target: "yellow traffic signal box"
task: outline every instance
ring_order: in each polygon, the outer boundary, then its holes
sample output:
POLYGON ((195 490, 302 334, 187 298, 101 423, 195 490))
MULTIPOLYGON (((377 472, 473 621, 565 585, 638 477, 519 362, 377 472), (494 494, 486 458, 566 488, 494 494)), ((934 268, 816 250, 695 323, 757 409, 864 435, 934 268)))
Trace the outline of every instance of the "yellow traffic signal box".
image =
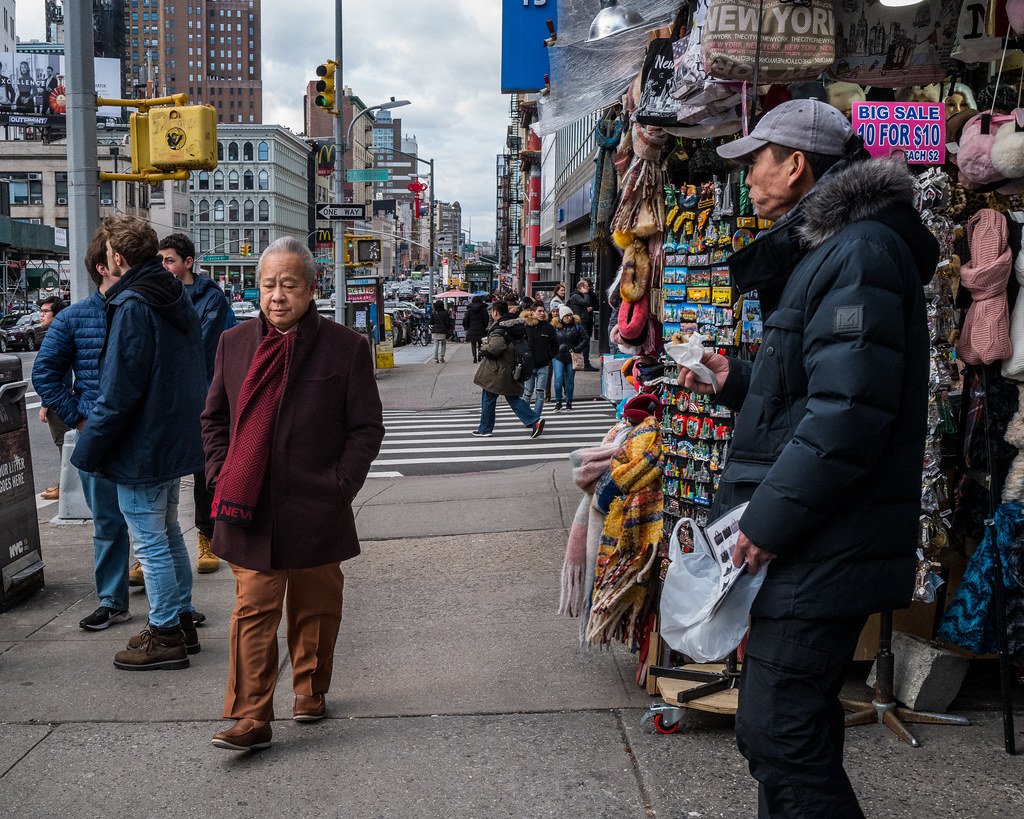
POLYGON ((335 74, 337 63, 329 60, 316 68, 316 75, 321 78, 316 83, 317 96, 313 99, 316 106, 325 109, 329 112, 335 113, 335 74))

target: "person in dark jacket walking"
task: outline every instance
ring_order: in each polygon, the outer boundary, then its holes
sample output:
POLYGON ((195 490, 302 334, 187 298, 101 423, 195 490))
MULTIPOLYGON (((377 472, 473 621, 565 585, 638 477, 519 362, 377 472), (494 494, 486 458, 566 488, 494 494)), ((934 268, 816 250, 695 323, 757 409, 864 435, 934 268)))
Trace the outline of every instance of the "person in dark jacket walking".
POLYGON ((434 363, 445 363, 445 355, 448 336, 454 328, 454 322, 443 301, 438 300, 433 303, 430 321, 431 332, 434 343, 434 363))
POLYGON ((532 398, 534 413, 539 415, 543 412, 544 397, 549 375, 551 362, 558 350, 558 343, 555 330, 548 320, 548 315, 542 301, 537 301, 529 308, 524 307, 520 313, 526 329, 526 334, 533 358, 533 372, 524 382, 522 398, 529 403, 532 398))
POLYGON ((72 463, 80 469, 98 475, 116 483, 119 502, 145 573, 150 612, 147 628, 114 657, 115 667, 126 670, 179 669, 189 667, 188 653, 201 650, 192 617, 192 571, 177 515, 180 477, 200 471, 204 461, 199 421, 207 386, 198 316, 182 284, 164 270, 154 230, 136 217, 118 216, 105 219, 108 270, 121 278, 106 294, 105 309, 107 332, 100 362, 100 391, 77 441, 72 463))
POLYGON ((553 393, 556 403, 555 412, 562 412, 564 398, 565 410, 572 410, 574 391, 575 370, 573 366, 572 353, 582 353, 583 347, 590 342, 577 323, 575 312, 567 305, 563 304, 558 309, 558 317, 552 319, 552 325, 556 331, 557 351, 552 361, 553 381, 553 393))
POLYGON ((533 412, 521 396, 524 385, 514 377, 516 341, 526 336, 522 320, 509 314, 506 301, 498 300, 491 304, 492 323, 481 346, 481 360, 473 382, 482 388, 481 416, 478 428, 471 434, 482 437, 490 437, 494 430, 497 398, 503 396, 523 425, 531 429, 531 438, 537 438, 543 431, 545 423, 538 412, 533 412))
POLYGON ((214 746, 239 752, 271 745, 275 687, 280 670, 277 658, 278 628, 284 612, 294 698, 292 717, 296 722, 315 722, 325 716, 342 613, 344 577, 340 564, 360 553, 352 505, 369 472, 385 433, 369 344, 357 332, 320 316, 313 301, 318 267, 305 244, 287 236, 272 243, 259 259, 261 316, 223 334, 218 351, 214 378, 202 418, 208 481, 215 491, 216 529, 214 548, 230 565, 236 580, 236 601, 230 624, 229 668, 223 715, 237 722, 211 739, 214 746))
MULTIPOLYGON (((164 268, 183 284, 199 316, 208 388, 212 380, 216 352, 221 333, 238 323, 223 291, 210 277, 194 272, 195 246, 184 233, 173 233, 161 240, 158 251, 163 261, 164 268)), ((200 470, 193 477, 194 520, 198 535, 198 555, 195 570, 200 573, 210 573, 219 570, 220 562, 212 550, 213 522, 211 517, 212 495, 207 486, 204 471, 200 470)))
MULTIPOLYGON (((64 436, 70 429, 58 414, 50 412, 44 400, 39 412, 39 422, 47 424, 53 441, 61 455, 63 450, 64 436)), ((40 301, 40 324, 48 330, 43 339, 44 343, 55 318, 66 306, 64 300, 57 296, 51 296, 40 301)), ((46 487, 39 497, 44 500, 58 500, 60 495, 59 479, 55 486, 46 487)))
POLYGON ((577 323, 586 338, 587 342, 581 349, 584 359, 584 370, 589 371, 597 370, 590 363, 590 338, 592 334, 594 312, 590 281, 586 279, 580 279, 574 292, 569 296, 568 305, 573 311, 577 317, 577 323))
MULTIPOLYGON (((753 606, 736 723, 737 743, 759 785, 760 817, 863 817, 843 764, 843 712, 837 696, 868 614, 908 606, 913 592, 926 421, 929 348, 923 285, 934 274, 938 247, 914 208, 912 177, 899 161, 870 160, 840 112, 817 100, 793 100, 768 113, 749 136, 718 148, 719 155, 752 166, 746 177, 757 214, 777 223, 728 262, 741 291, 758 290, 764 314, 765 336, 753 364, 708 351, 703 358, 718 380, 717 401, 740 411, 712 517, 746 501, 733 562, 754 571, 767 562, 768 572, 753 606)), ((683 369, 679 383, 708 395, 713 390, 683 369)))
MULTIPOLYGON (((43 341, 33 367, 33 384, 43 403, 70 428, 81 428, 99 395, 99 358, 105 340, 104 294, 119 281, 106 267, 106 234, 101 228, 90 242, 85 258, 85 265, 98 291, 64 309, 55 318, 43 341), (75 376, 72 383, 68 377, 71 372, 75 376)), ((98 475, 79 470, 84 497, 93 517, 94 575, 99 607, 78 623, 81 628, 94 631, 104 630, 111 625, 130 620, 128 578, 129 541, 127 525, 118 505, 117 484, 98 475)))
POLYGON ((473 363, 478 363, 480 358, 479 353, 479 347, 481 340, 485 337, 489 321, 487 308, 482 296, 474 296, 468 306, 462 322, 465 333, 466 341, 470 342, 473 363))

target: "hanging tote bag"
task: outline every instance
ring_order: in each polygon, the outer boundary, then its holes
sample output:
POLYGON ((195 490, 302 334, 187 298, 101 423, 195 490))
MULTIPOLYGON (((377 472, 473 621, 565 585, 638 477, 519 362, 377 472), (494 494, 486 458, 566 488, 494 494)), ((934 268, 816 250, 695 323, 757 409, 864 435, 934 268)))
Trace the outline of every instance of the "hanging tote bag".
POLYGON ((926 0, 913 6, 897 7, 885 6, 880 3, 867 5, 857 0, 841 0, 836 6, 836 61, 827 73, 834 79, 858 84, 894 88, 928 84, 944 80, 954 42, 955 31, 949 11, 943 16, 944 7, 948 9, 948 0, 926 0))
POLYGON ((817 79, 832 63, 835 57, 835 25, 832 0, 711 0, 702 39, 703 58, 707 73, 720 79, 738 81, 753 81, 757 68, 759 84, 774 84, 817 79))
POLYGON ((637 122, 650 126, 669 127, 677 124, 677 102, 671 94, 672 83, 675 72, 674 44, 679 38, 686 15, 684 10, 680 10, 674 23, 671 36, 666 38, 657 38, 649 42, 641 75, 640 93, 635 116, 637 122))
POLYGON ((999 60, 1002 53, 1007 32, 1006 4, 1005 0, 966 0, 961 8, 952 51, 952 57, 965 63, 988 62, 999 60))
POLYGON ((584 355, 580 352, 571 352, 572 369, 576 371, 583 371, 585 367, 584 355))

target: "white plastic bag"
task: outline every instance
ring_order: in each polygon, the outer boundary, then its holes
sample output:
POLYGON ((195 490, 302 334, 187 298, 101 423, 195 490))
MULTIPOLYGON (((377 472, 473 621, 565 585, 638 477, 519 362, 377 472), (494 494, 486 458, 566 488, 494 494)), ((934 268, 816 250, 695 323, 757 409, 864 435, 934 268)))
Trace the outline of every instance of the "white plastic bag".
POLYGON ((763 582, 767 567, 763 567, 754 575, 744 572, 734 584, 716 609, 722 577, 721 566, 701 529, 691 519, 681 519, 671 535, 669 553, 670 563, 662 590, 660 605, 660 635, 672 649, 684 653, 697 662, 711 662, 723 659, 736 648, 747 630, 750 608, 763 582), (679 528, 688 525, 693 536, 694 551, 683 554, 678 537, 679 528))

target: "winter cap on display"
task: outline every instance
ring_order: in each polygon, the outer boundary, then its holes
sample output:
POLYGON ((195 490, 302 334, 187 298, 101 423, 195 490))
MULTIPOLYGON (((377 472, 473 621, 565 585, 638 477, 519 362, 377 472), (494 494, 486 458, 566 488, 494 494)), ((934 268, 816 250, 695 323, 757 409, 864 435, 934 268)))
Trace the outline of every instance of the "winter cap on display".
POLYGON ((560 321, 561 321, 570 316, 576 317, 574 311, 568 306, 563 304, 558 307, 558 317, 560 321))
POLYGON ((837 109, 828 104, 815 99, 796 99, 779 105, 763 116, 748 136, 718 147, 716 152, 723 158, 741 163, 756 151, 768 144, 773 144, 805 152, 833 156, 842 156, 845 152, 846 145, 853 133, 851 125, 837 109))

